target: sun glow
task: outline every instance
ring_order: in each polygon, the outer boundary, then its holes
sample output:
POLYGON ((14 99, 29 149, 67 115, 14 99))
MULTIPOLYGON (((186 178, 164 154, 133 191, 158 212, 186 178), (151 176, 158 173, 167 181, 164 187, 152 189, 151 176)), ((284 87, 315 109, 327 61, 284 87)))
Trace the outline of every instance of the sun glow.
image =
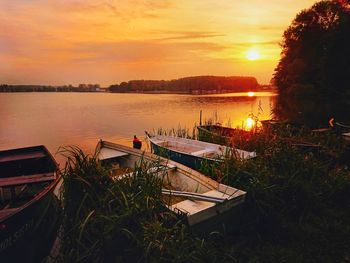
POLYGON ((252 97, 256 94, 253 92, 247 92, 247 95, 248 97, 252 97))
POLYGON ((260 53, 255 49, 251 49, 247 51, 246 56, 247 59, 252 61, 256 60, 260 58, 260 53))
POLYGON ((255 121, 250 117, 248 117, 245 121, 245 128, 246 130, 250 130, 254 127, 255 123, 255 121))

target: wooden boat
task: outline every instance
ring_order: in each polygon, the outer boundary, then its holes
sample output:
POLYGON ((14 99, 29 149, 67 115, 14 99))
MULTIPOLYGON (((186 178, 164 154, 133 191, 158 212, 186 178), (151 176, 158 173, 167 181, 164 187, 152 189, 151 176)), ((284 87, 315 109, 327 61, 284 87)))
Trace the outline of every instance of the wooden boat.
POLYGON ((149 172, 153 173, 157 176, 161 176, 163 180, 163 185, 162 194, 168 197, 167 207, 176 213, 185 214, 189 225, 197 225, 230 210, 245 200, 246 192, 237 189, 217 182, 202 174, 176 162, 162 158, 151 153, 143 152, 140 150, 101 140, 96 146, 96 150, 99 159, 105 165, 110 166, 112 176, 116 179, 124 177, 131 173, 136 164, 141 162, 141 160, 149 162, 154 166, 149 169, 149 172))
POLYGON ((231 144, 233 138, 239 139, 239 141, 245 141, 250 137, 252 133, 248 131, 240 129, 233 128, 221 126, 222 125, 199 125, 201 126, 197 126, 198 134, 199 139, 202 141, 206 141, 221 144, 231 144))
POLYGON ((264 130, 268 130, 274 132, 279 129, 288 127, 290 129, 295 129, 297 130, 303 127, 303 125, 299 123, 283 120, 270 119, 268 120, 261 120, 260 122, 264 130))
POLYGON ((350 139, 350 125, 346 123, 340 122, 332 122, 332 128, 335 133, 342 136, 346 141, 349 141, 350 139))
POLYGON ((343 132, 342 135, 343 139, 347 141, 350 141, 350 132, 343 132))
POLYGON ((341 135, 344 140, 349 141, 350 141, 350 125, 345 123, 341 122, 334 121, 333 117, 329 122, 330 126, 328 127, 323 128, 319 129, 313 129, 312 132, 315 133, 334 133, 338 135, 341 135))
POLYGON ((153 153, 170 159, 183 164, 193 169, 199 170, 204 163, 210 164, 219 162, 223 162, 223 156, 233 156, 238 159, 248 159, 256 157, 256 153, 211 143, 178 137, 158 135, 152 136, 146 132, 146 135, 151 145, 153 153))
POLYGON ((38 257, 42 250, 51 244, 44 239, 51 234, 50 230, 55 231, 55 220, 57 220, 57 210, 59 206, 53 194, 54 189, 60 179, 60 173, 57 164, 52 156, 44 146, 36 146, 32 147, 0 151, 0 256, 1 262, 17 262, 21 258, 29 262, 38 261, 38 257), (39 237, 41 244, 36 246, 39 237))

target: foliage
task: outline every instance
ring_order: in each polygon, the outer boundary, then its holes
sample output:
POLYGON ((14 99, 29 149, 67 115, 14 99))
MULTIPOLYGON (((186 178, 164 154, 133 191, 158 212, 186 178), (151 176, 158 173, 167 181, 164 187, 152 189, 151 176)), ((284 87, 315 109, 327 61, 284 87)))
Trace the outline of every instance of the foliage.
POLYGON ((215 90, 219 92, 228 91, 232 92, 239 91, 248 91, 257 90, 259 86, 256 79, 253 77, 248 77, 234 76, 230 77, 212 76, 196 76, 194 77, 188 77, 166 81, 164 80, 131 80, 127 82, 123 82, 118 85, 110 85, 109 90, 113 92, 165 92, 194 93, 198 92, 198 93, 215 90))
POLYGON ((282 45, 282 56, 275 71, 274 80, 279 90, 281 97, 295 96, 312 98, 320 96, 324 97, 328 96, 339 99, 343 96, 349 96, 350 70, 350 4, 345 1, 336 1, 329 0, 316 3, 310 8, 299 13, 284 33, 282 45))
MULTIPOLYGON (((306 128, 282 124, 275 127, 269 127, 251 134, 251 139, 240 142, 241 148, 254 147, 258 154, 256 158, 240 162, 232 155, 227 155, 223 163, 212 166, 203 166, 202 171, 222 183, 247 191, 247 197, 245 203, 239 207, 235 214, 228 217, 223 232, 215 232, 199 237, 193 233, 187 225, 165 209, 160 191, 162 182, 149 172, 149 167, 154 164, 141 163, 132 176, 116 181, 109 179, 107 168, 100 165, 95 156, 87 156, 77 148, 68 148, 68 161, 64 174, 64 231, 60 256, 57 262, 348 262, 350 258, 350 200, 350 181, 349 160, 346 156, 349 146, 337 135, 331 132, 321 133, 312 133, 306 128)), ((182 130, 175 133, 191 137, 182 130)))
POLYGON ((202 262, 206 261, 217 262, 232 260, 232 255, 220 248, 220 244, 213 243, 209 238, 205 241, 190 234, 188 227, 176 216, 165 208, 161 195, 162 180, 150 172, 149 167, 154 167, 154 163, 141 162, 135 169, 131 176, 127 176, 122 179, 114 181, 108 176, 108 168, 101 165, 95 156, 88 156, 77 147, 69 147, 61 151, 68 159, 63 175, 64 180, 62 197, 64 205, 63 230, 60 252, 55 262, 202 262))
POLYGON ((248 191, 248 197, 241 211, 242 220, 239 224, 239 228, 230 233, 227 238, 231 240, 230 249, 235 251, 234 256, 244 262, 341 262, 349 260, 350 243, 349 232, 350 201, 347 197, 350 193, 350 174, 348 169, 349 159, 344 160, 341 156, 346 153, 349 145, 344 144, 340 137, 331 133, 321 134, 307 132, 305 128, 292 128, 288 125, 283 125, 273 130, 268 129, 251 135, 255 138, 247 142, 247 147, 254 140, 258 157, 242 162, 230 157, 226 158, 224 163, 219 164, 215 167, 204 167, 203 172, 213 175, 215 180, 248 191))

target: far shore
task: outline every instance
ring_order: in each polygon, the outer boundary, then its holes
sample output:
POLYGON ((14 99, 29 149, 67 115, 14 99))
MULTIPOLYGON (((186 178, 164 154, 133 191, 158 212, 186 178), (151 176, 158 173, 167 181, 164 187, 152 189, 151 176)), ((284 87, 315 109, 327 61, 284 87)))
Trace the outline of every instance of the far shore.
POLYGON ((144 91, 118 91, 120 92, 113 91, 113 92, 106 89, 86 91, 78 90, 61 90, 63 91, 55 90, 51 91, 45 90, 18 90, 14 89, 10 90, 0 90, 0 93, 56 93, 118 93, 123 94, 121 93, 132 94, 168 94, 191 95, 199 95, 222 94, 236 93, 259 92, 277 92, 277 89, 273 88, 267 88, 269 89, 249 90, 227 90, 223 91, 211 90, 204 90, 182 91, 176 91, 178 92, 164 90, 144 91))

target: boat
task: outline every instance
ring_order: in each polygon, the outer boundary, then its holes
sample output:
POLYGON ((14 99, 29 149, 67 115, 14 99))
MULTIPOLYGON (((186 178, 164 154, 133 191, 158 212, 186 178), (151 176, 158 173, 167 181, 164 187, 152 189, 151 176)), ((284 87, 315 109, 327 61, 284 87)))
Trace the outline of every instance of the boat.
POLYGON ((336 134, 341 135, 344 140, 349 141, 350 141, 350 125, 348 123, 338 122, 333 122, 333 121, 330 123, 333 130, 336 134))
POLYGON ((298 130, 302 128, 303 126, 302 124, 295 122, 284 120, 269 119, 267 120, 263 120, 259 121, 261 124, 263 130, 268 131, 275 132, 281 129, 288 128, 292 130, 298 130))
POLYGON ((318 129, 313 129, 312 132, 317 133, 333 133, 339 135, 341 135, 342 138, 347 141, 350 141, 350 125, 347 123, 335 121, 333 117, 329 122, 329 127, 322 128, 318 129))
POLYGON ((106 141, 100 140, 96 147, 96 153, 98 158, 104 166, 109 167, 110 173, 113 179, 118 180, 132 174, 135 166, 143 161, 147 162, 151 164, 148 171, 156 176, 161 176, 163 185, 162 194, 168 209, 178 214, 185 215, 190 226, 196 226, 218 216, 230 211, 236 206, 245 201, 246 192, 217 182, 206 176, 190 168, 175 162, 155 155, 151 153, 106 141))
POLYGON ((34 146, 30 147, 0 151, 0 256, 1 262, 17 262, 21 259, 30 262, 40 262, 39 256, 43 253, 45 257, 45 249, 49 250, 51 241, 53 242, 55 233, 58 225, 54 225, 58 221, 57 212, 60 207, 53 193, 53 192, 61 177, 57 164, 52 156, 44 146, 34 146), (52 240, 46 239, 47 238, 52 238, 52 240))
POLYGON ((159 135, 151 135, 146 131, 146 136, 150 143, 152 152, 156 154, 170 159, 185 165, 193 169, 199 170, 205 164, 211 165, 217 163, 223 162, 225 156, 233 156, 234 158, 242 160, 256 157, 256 152, 251 152, 242 150, 235 148, 220 145, 196 140, 183 138, 179 137, 159 135))
POLYGON ((350 132, 344 132, 346 133, 342 133, 342 138, 347 141, 350 141, 350 132))
POLYGON ((234 137, 236 140, 238 137, 240 141, 246 141, 252 134, 252 132, 241 129, 226 127, 219 125, 201 125, 197 126, 198 133, 198 137, 201 141, 205 141, 212 142, 220 144, 231 144, 234 137))

